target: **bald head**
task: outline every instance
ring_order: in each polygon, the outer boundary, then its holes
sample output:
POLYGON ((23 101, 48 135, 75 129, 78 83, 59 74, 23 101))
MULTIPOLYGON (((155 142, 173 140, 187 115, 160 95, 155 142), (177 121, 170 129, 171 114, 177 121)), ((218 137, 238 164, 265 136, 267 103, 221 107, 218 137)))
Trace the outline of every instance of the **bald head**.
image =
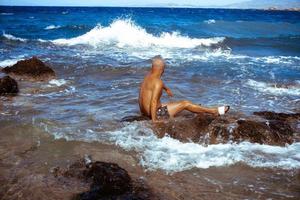
POLYGON ((158 57, 154 57, 152 60, 152 72, 154 73, 158 73, 162 74, 164 72, 165 64, 164 60, 159 56, 158 57))

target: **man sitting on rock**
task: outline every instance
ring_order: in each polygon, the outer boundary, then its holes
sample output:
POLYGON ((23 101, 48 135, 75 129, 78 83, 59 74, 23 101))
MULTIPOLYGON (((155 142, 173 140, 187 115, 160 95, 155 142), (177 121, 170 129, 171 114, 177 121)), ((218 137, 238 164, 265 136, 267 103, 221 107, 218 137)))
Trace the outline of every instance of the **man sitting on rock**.
POLYGON ((164 61, 159 55, 152 60, 152 68, 150 72, 145 76, 144 80, 141 85, 140 89, 139 98, 139 104, 141 113, 151 118, 153 122, 160 122, 164 118, 169 117, 173 118, 175 115, 184 110, 187 110, 194 113, 210 113, 216 115, 223 115, 229 111, 230 107, 228 106, 223 106, 216 108, 209 108, 203 107, 197 104, 195 104, 187 100, 184 100, 175 102, 161 103, 160 100, 163 91, 164 89, 169 96, 173 96, 171 90, 165 85, 161 79, 162 74, 163 76, 165 65, 164 61))

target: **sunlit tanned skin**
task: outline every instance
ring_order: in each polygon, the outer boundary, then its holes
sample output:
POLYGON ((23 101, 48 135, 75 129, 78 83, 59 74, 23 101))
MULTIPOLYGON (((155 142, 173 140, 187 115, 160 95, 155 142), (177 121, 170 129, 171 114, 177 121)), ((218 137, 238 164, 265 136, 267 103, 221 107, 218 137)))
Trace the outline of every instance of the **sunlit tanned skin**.
MULTIPOLYGON (((199 105, 193 103, 187 100, 178 101, 174 102, 170 102, 162 104, 160 100, 163 90, 165 90, 168 95, 172 97, 174 95, 169 88, 165 85, 161 79, 162 74, 163 75, 165 67, 164 59, 157 57, 152 60, 152 66, 151 70, 145 77, 142 83, 140 88, 139 101, 140 110, 142 114, 147 116, 151 118, 153 122, 160 122, 157 117, 157 110, 162 106, 167 106, 168 111, 171 118, 183 110, 187 110, 194 113, 210 113, 218 116, 218 108, 206 108, 199 105)), ((229 106, 226 106, 225 112, 229 111, 229 106)))

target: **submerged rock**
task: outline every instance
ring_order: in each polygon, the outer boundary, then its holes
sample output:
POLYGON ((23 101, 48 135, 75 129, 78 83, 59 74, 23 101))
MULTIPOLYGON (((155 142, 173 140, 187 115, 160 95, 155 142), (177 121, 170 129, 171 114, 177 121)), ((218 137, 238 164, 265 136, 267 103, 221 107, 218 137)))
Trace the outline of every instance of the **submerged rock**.
POLYGON ((128 116, 124 117, 119 121, 124 122, 128 122, 139 121, 150 120, 150 118, 146 116, 136 115, 138 116, 128 116))
POLYGON ((84 182, 90 182, 90 190, 76 195, 75 194, 74 199, 87 200, 112 199, 156 199, 148 187, 142 182, 137 181, 133 181, 126 170, 113 163, 108 163, 99 161, 87 163, 83 159, 76 162, 69 167, 65 170, 58 167, 53 169, 52 172, 56 177, 63 176, 69 178, 74 178, 82 180, 84 182))
POLYGON ((128 174, 124 169, 113 163, 109 163, 101 162, 97 161, 97 162, 92 163, 87 171, 86 176, 86 178, 92 178, 91 191, 80 194, 80 199, 91 199, 91 197, 93 197, 98 198, 102 196, 120 195, 130 190, 131 186, 131 179, 128 174))
POLYGON ((49 67, 36 57, 32 57, 31 59, 23 60, 19 61, 15 64, 13 66, 2 68, 2 72, 6 73, 15 78, 19 80, 40 81, 47 81, 52 79, 55 78, 55 72, 49 67))
POLYGON ((18 91, 19 91, 17 82, 12 78, 8 76, 4 76, 6 77, 0 78, 0 95, 14 95, 18 93, 18 91))
POLYGON ((206 114, 200 114, 193 117, 182 117, 173 119, 161 124, 154 124, 153 129, 160 138, 166 135, 166 134, 173 138, 178 139, 183 142, 191 142, 211 144, 248 141, 254 143, 274 145, 281 145, 290 144, 296 140, 299 140, 300 131, 299 130, 300 124, 299 120, 300 118, 300 114, 291 114, 268 112, 259 112, 254 115, 264 116, 264 119, 258 118, 254 116, 245 118, 241 118, 236 115, 229 115, 221 117, 217 117, 206 114))

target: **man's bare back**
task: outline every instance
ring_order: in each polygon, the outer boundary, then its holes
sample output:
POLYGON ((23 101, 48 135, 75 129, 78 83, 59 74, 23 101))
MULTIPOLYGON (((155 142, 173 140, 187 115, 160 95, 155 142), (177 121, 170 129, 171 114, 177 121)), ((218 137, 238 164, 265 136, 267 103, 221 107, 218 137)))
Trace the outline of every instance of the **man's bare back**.
POLYGON ((217 108, 206 108, 186 100, 162 104, 160 100, 163 90, 165 90, 169 96, 174 96, 169 88, 165 86, 161 78, 164 72, 165 64, 162 58, 157 57, 153 59, 151 71, 146 75, 142 83, 140 88, 139 101, 140 110, 142 114, 147 116, 151 118, 153 122, 158 122, 160 117, 167 114, 168 116, 173 117, 178 113, 184 110, 187 110, 196 113, 200 113, 204 112, 214 114, 225 114, 229 110, 229 106, 224 106, 217 108))

